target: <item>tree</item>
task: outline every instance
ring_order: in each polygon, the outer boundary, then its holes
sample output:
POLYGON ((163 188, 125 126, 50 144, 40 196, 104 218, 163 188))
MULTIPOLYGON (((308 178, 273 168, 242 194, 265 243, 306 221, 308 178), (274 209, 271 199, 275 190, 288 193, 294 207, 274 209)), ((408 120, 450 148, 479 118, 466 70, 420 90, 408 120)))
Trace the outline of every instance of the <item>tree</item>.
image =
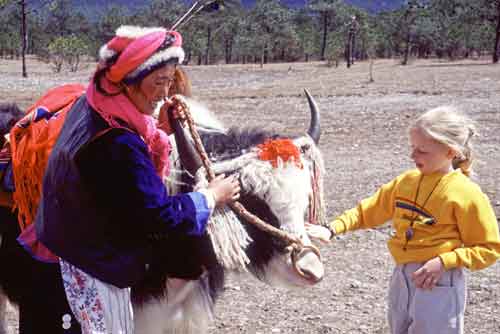
POLYGON ((492 59, 493 63, 498 63, 499 59, 500 38, 500 0, 496 0, 491 2, 492 5, 496 5, 496 11, 491 11, 495 14, 491 16, 496 19, 496 24, 495 39, 493 51, 493 57, 492 59))
POLYGON ((353 64, 354 60, 355 38, 357 32, 359 28, 359 25, 357 17, 354 14, 351 18, 350 22, 348 24, 348 30, 346 46, 345 51, 345 58, 347 63, 347 67, 350 68, 351 64, 353 64))
MULTIPOLYGON (((21 48, 22 66, 22 75, 25 79, 27 76, 26 62, 25 58, 27 43, 26 17, 26 10, 27 5, 26 0, 20 0, 17 4, 19 7, 19 17, 20 17, 19 21, 20 33, 21 48)), ((4 9, 10 5, 14 5, 17 3, 13 0, 0 0, 0 9, 4 9)))
POLYGON ((333 25, 333 21, 336 15, 336 12, 343 3, 343 1, 339 0, 312 0, 309 5, 309 8, 311 11, 319 13, 320 17, 321 24, 322 30, 322 36, 320 56, 320 60, 325 60, 325 54, 327 45, 328 37, 328 32, 331 25, 333 25))
POLYGON ((94 55, 98 60, 97 56, 99 48, 105 43, 115 36, 115 31, 118 27, 127 23, 131 20, 130 14, 126 8, 122 6, 112 5, 106 8, 93 30, 93 38, 89 47, 89 53, 94 55))
POLYGON ((260 60, 261 66, 269 61, 269 54, 285 40, 289 38, 293 39, 292 35, 294 32, 292 25, 292 16, 288 8, 284 7, 278 0, 258 0, 255 6, 249 13, 249 31, 251 32, 254 43, 254 51, 260 53, 260 60))
POLYGON ((228 64, 233 62, 233 56, 235 49, 237 46, 237 42, 246 25, 245 14, 245 10, 240 6, 234 6, 219 13, 220 17, 218 21, 219 26, 214 33, 218 43, 221 45, 223 52, 225 63, 228 64))
POLYGON ((473 9, 478 14, 480 21, 485 21, 494 26, 494 42, 492 50, 492 59, 493 63, 498 63, 499 59, 500 47, 500 0, 479 0, 473 2, 470 5, 473 9))
POLYGON ((74 9, 72 6, 71 0, 54 0, 49 3, 48 10, 48 15, 46 21, 46 31, 54 36, 65 36, 69 35, 74 32, 74 27, 73 20, 74 14, 74 9))
POLYGON ((314 26, 314 19, 309 13, 307 9, 300 9, 295 12, 293 16, 293 24, 295 28, 297 35, 299 45, 302 51, 306 62, 308 62, 310 58, 313 54, 319 53, 318 45, 319 35, 317 30, 314 26))
POLYGON ((181 16, 185 12, 187 8, 182 1, 174 0, 152 0, 151 2, 145 9, 141 16, 144 20, 144 25, 151 26, 159 26, 164 27, 168 29, 174 24, 175 19, 181 16))
POLYGON ((425 9, 426 1, 412 0, 408 0, 403 10, 401 20, 401 26, 404 36, 404 45, 405 43, 402 65, 407 65, 412 41, 412 36, 415 24, 420 14, 422 9, 425 9))
POLYGON ((83 39, 73 35, 69 36, 61 36, 54 39, 48 46, 50 54, 50 60, 53 65, 54 72, 60 72, 64 63, 67 63, 71 72, 76 72, 80 63, 81 57, 88 53, 88 45, 83 39))
POLYGON ((20 42, 20 35, 17 30, 17 28, 19 25, 19 16, 17 12, 17 8, 13 5, 4 4, 4 5, 0 11, 0 56, 4 57, 8 56, 13 57, 18 53, 20 42))

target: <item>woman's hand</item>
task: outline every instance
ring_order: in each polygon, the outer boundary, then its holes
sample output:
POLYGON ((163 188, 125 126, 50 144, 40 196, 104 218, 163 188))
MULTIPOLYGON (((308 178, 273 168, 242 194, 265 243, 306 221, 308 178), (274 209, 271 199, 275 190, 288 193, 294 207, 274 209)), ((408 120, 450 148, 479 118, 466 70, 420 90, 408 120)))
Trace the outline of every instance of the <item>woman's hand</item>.
POLYGON ((412 279, 414 283, 417 288, 426 289, 430 290, 435 287, 445 271, 445 268, 442 262, 440 257, 436 257, 426 262, 421 268, 420 268, 411 275, 412 279))
POLYGON ((164 131, 169 135, 174 132, 172 125, 171 126, 170 113, 174 119, 180 119, 183 126, 184 126, 186 115, 185 117, 185 112, 183 104, 175 96, 170 99, 166 99, 163 105, 160 110, 158 120, 158 127, 164 131), (171 110, 171 113, 168 111, 171 110))
POLYGON ((315 224, 305 223, 305 226, 306 232, 311 239, 318 241, 322 243, 329 243, 332 237, 332 233, 329 229, 324 226, 319 225, 315 224))
POLYGON ((226 178, 224 174, 219 175, 208 184, 208 190, 212 192, 215 202, 215 206, 223 206, 228 203, 234 201, 238 199, 240 195, 240 186, 236 173, 226 178))

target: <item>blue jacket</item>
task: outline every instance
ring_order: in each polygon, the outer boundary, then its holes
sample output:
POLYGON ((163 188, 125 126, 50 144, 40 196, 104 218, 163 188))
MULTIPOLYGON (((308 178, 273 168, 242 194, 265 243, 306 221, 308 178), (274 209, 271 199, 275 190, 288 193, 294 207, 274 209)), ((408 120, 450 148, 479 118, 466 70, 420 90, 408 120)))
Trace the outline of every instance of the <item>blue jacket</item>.
POLYGON ((130 287, 142 280, 152 259, 151 237, 161 235, 166 241, 203 236, 210 212, 204 196, 198 192, 169 196, 150 159, 147 147, 139 135, 125 129, 112 129, 103 133, 107 126, 106 122, 88 105, 85 96, 78 100, 68 114, 58 140, 51 153, 43 182, 43 192, 35 223, 38 238, 55 254, 96 278, 119 287, 130 287))

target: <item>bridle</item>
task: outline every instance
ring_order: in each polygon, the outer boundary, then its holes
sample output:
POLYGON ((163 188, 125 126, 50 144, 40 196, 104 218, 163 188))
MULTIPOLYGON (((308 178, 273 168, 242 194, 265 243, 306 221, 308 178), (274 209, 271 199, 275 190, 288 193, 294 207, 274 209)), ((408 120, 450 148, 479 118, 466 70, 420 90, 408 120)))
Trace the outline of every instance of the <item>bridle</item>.
MULTIPOLYGON (((299 267, 298 262, 302 254, 309 251, 313 252, 321 260, 321 255, 319 249, 313 245, 305 245, 299 238, 268 223, 262 220, 257 216, 248 211, 239 201, 233 201, 227 205, 242 219, 263 231, 283 241, 288 245, 286 248, 291 250, 290 254, 292 263, 295 270, 302 277, 307 278, 308 276, 299 267)), ((182 96, 176 95, 174 98, 180 105, 184 112, 185 120, 194 143, 196 152, 198 155, 205 170, 209 182, 215 178, 215 174, 212 167, 212 164, 206 152, 196 127, 188 105, 182 96)), ((180 122, 177 118, 174 127, 178 131, 184 131, 179 128, 180 122)))

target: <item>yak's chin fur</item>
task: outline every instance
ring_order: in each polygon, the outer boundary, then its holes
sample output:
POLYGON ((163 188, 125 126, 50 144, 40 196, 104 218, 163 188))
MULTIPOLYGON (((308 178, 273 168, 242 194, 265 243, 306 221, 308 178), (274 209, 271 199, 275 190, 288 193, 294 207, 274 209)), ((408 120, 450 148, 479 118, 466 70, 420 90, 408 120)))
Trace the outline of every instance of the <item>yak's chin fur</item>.
POLYGON ((159 328, 163 328, 162 334, 202 334, 207 333, 208 328, 213 318, 213 301, 209 293, 208 283, 205 277, 195 281, 190 281, 178 279, 169 279, 167 283, 168 291, 168 296, 165 298, 151 300, 140 306, 134 307, 134 311, 135 333, 148 334, 154 334, 158 333, 159 328))

